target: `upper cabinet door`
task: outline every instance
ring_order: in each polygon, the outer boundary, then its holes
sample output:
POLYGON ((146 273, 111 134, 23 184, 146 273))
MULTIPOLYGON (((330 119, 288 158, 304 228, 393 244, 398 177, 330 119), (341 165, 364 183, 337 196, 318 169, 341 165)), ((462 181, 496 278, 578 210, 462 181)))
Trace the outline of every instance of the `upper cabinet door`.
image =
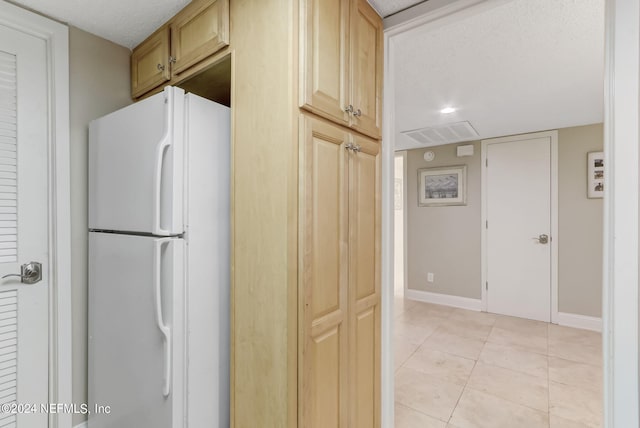
POLYGON ((171 77, 170 73, 169 60, 170 51, 169 42, 169 28, 165 27, 159 30, 133 50, 131 61, 131 70, 132 96, 135 98, 159 86, 163 83, 169 81, 171 77))
POLYGON ((172 69, 174 74, 179 74, 200 61, 208 57, 225 46, 229 45, 229 0, 195 0, 177 15, 171 24, 171 40, 174 63, 172 69))
POLYGON ((301 0, 302 13, 300 49, 300 68, 302 73, 300 86, 300 106, 344 125, 349 126, 349 114, 346 109, 351 103, 348 98, 349 90, 348 74, 349 22, 349 0, 301 0))
POLYGON ((353 114, 352 127, 360 132, 375 138, 380 138, 381 134, 382 100, 383 46, 383 27, 381 19, 366 0, 355 0, 351 20, 351 73, 353 114))

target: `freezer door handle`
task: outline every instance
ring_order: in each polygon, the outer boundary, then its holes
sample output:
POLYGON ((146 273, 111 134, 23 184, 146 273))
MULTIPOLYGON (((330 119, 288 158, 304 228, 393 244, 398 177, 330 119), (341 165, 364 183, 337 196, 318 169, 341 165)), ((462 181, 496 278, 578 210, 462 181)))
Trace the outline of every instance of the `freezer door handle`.
POLYGON ((162 228, 162 174, 163 162, 168 149, 171 145, 171 139, 172 131, 170 128, 165 137, 158 145, 156 149, 156 158, 154 184, 154 234, 159 235, 169 235, 170 231, 162 228))
POLYGON ((162 310, 162 246, 170 244, 171 238, 159 239, 155 241, 154 262, 154 293, 155 301, 156 323, 164 338, 164 373, 163 396, 168 397, 171 392, 171 369, 172 365, 171 356, 171 330, 165 323, 162 310))

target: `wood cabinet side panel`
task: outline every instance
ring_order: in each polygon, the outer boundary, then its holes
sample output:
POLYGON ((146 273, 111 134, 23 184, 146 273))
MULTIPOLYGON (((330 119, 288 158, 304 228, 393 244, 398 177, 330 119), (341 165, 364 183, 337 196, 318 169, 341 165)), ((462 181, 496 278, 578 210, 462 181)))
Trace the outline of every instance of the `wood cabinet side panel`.
POLYGON ((252 428, 257 426, 291 428, 297 426, 297 268, 298 129, 294 71, 298 60, 294 51, 298 34, 296 2, 277 0, 243 1, 230 1, 232 53, 232 90, 231 94, 232 140, 232 333, 231 411, 233 428, 252 428))

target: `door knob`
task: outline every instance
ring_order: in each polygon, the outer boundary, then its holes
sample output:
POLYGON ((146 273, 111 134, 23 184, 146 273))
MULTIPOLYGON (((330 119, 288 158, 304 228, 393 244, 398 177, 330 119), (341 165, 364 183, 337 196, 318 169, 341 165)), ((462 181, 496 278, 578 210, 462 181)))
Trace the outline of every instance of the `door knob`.
POLYGON ((549 241, 549 236, 545 234, 542 234, 537 237, 531 238, 537 241, 541 244, 547 244, 549 241))
POLYGON ((42 267, 41 263, 37 262, 31 262, 21 265, 21 274, 10 274, 2 276, 2 279, 10 277, 19 277, 22 283, 29 284, 33 284, 39 282, 42 278, 42 267))

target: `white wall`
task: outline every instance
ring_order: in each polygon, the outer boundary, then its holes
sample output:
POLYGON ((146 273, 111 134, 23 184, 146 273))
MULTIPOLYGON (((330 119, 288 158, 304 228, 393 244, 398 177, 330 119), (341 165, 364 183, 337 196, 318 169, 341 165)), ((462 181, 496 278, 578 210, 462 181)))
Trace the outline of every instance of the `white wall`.
POLYGON ((586 126, 562 129, 558 132, 559 146, 559 238, 558 303, 560 312, 579 314, 600 317, 602 313, 603 237, 603 199, 587 199, 587 152, 603 151, 603 125, 586 126))
POLYGON ((476 299, 481 298, 480 217, 481 213, 480 142, 473 142, 474 148, 474 156, 457 158, 455 144, 428 148, 435 153, 435 160, 426 163, 423 156, 426 149, 408 150, 407 175, 407 253, 408 271, 407 280, 408 288, 412 289, 476 299), (467 165, 467 206, 419 207, 417 193, 418 169, 453 165, 467 165), (427 283, 428 272, 434 273, 434 283, 427 283))
POLYGON ((394 179, 394 293, 400 295, 403 293, 404 285, 404 211, 405 199, 404 190, 404 156, 397 154, 395 158, 394 179))
MULTIPOLYGON (((73 403, 87 403, 87 223, 87 159, 88 125, 89 121, 131 103, 130 88, 129 50, 71 26, 69 36, 70 76, 70 133, 71 181, 71 250, 72 264, 71 268, 73 341, 73 403)), ((82 415, 74 415, 73 424, 75 425, 87 418, 82 415)))

